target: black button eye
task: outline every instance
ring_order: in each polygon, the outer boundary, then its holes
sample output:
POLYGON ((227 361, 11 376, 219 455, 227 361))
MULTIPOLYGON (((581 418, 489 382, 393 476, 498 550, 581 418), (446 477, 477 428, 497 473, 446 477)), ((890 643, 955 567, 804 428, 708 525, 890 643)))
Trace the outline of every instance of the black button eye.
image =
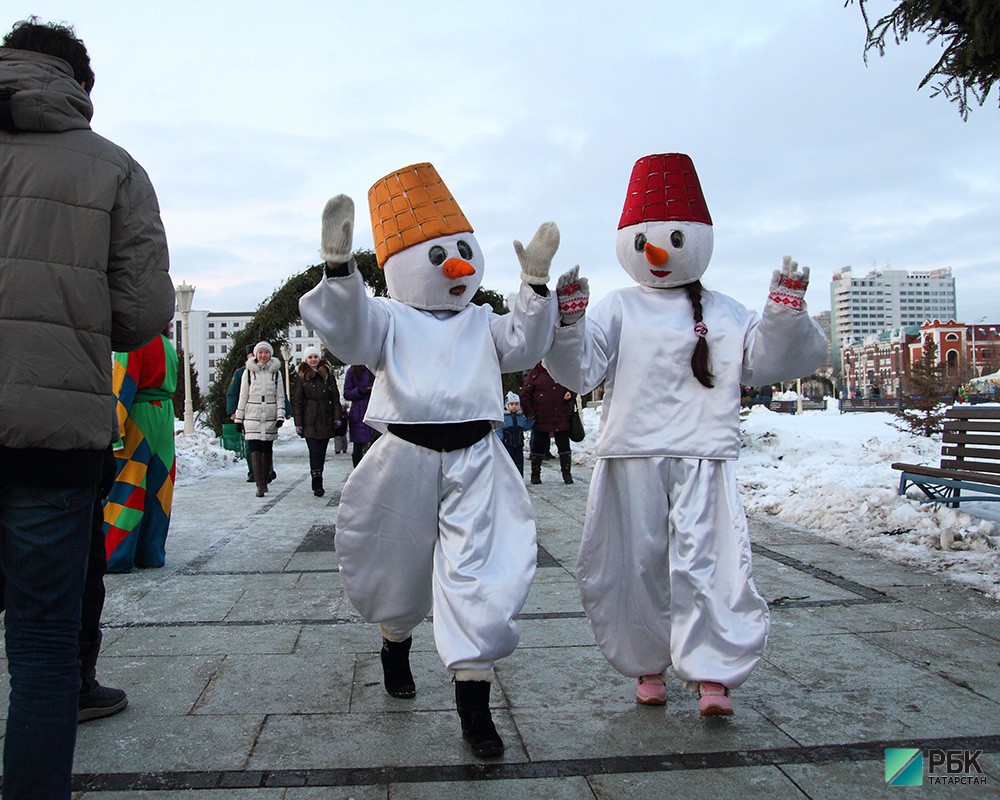
POLYGON ((671 232, 670 238, 671 244, 675 249, 680 249, 684 246, 685 240, 683 232, 676 230, 671 232))
POLYGON ((437 267, 444 263, 447 254, 444 248, 438 244, 430 248, 428 255, 430 262, 437 267))
POLYGON ((459 240, 457 243, 457 249, 462 258, 469 261, 473 256, 473 251, 470 245, 465 240, 459 240))
POLYGON ((643 233, 639 233, 635 235, 634 243, 634 247, 637 252, 642 252, 647 242, 647 236, 643 233))

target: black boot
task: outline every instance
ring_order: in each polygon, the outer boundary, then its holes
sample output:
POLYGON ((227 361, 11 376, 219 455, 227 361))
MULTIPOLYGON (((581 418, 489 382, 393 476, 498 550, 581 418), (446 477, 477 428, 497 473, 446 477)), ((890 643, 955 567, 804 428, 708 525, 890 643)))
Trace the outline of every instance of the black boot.
POLYGON ((541 479, 540 472, 543 459, 542 455, 532 453, 530 459, 531 470, 530 475, 530 480, 531 484, 541 484, 541 479))
POLYGON ((311 473, 311 484, 313 492, 316 497, 320 497, 324 496, 325 492, 322 479, 322 472, 314 469, 311 473))
POLYGON ((380 653, 380 658, 383 669, 385 690, 392 696, 397 698, 408 699, 415 697, 415 685, 409 665, 409 653, 412 642, 412 636, 401 642, 391 642, 383 637, 383 643, 380 653))
POLYGON ((263 497, 267 490, 267 473, 264 467, 265 464, 264 453, 257 451, 251 452, 251 461, 256 483, 256 497, 263 497))
POLYGON ((504 753, 504 744, 495 727, 489 707, 490 681, 455 681, 457 711, 461 721, 462 735, 469 743, 474 753, 481 758, 496 758, 504 753))
POLYGON ((559 456, 562 475, 563 479, 566 484, 573 484, 574 482, 571 473, 571 452, 560 452, 559 456))
POLYGON ((113 715, 123 710, 128 704, 127 694, 122 690, 103 686, 96 679, 96 663, 100 648, 101 641, 99 637, 96 641, 79 642, 79 656, 81 663, 81 687, 78 704, 78 723, 113 715))

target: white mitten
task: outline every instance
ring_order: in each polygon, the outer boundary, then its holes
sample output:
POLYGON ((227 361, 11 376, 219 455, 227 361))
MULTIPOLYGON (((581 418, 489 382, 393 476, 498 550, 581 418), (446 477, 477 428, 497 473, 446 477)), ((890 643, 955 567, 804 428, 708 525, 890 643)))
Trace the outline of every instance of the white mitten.
POLYGON ((556 291, 561 322, 563 326, 573 325, 583 316, 589 303, 589 283, 587 279, 579 277, 579 267, 578 264, 557 279, 556 291))
POLYGON ((344 264, 350 260, 352 253, 353 229, 355 212, 353 200, 349 196, 342 194, 332 198, 327 202, 322 215, 322 230, 320 254, 329 265, 344 264))
POLYGON ((802 271, 798 272, 798 264, 788 256, 784 256, 781 270, 775 270, 772 276, 768 300, 782 307, 789 308, 796 311, 802 311, 805 306, 804 297, 809 281, 809 267, 803 267, 802 271))
POLYGON ((559 230, 554 222, 546 222, 541 225, 527 247, 522 246, 520 241, 514 240, 514 248, 522 269, 521 280, 526 283, 536 285, 542 285, 547 284, 551 262, 558 248, 560 239, 559 230))

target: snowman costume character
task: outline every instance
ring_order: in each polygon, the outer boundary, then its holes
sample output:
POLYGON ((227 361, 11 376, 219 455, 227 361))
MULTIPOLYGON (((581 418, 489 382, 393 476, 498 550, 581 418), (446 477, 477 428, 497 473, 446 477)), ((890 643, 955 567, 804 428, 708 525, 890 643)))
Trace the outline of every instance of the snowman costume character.
POLYGON ((431 164, 417 164, 390 174, 371 187, 369 198, 378 264, 384 269, 389 298, 369 297, 351 255, 354 203, 343 194, 330 200, 323 214, 324 279, 299 301, 302 319, 343 362, 367 364, 376 375, 365 422, 383 433, 351 475, 343 490, 337 522, 336 545, 345 592, 365 619, 379 623, 383 637, 382 660, 387 691, 395 697, 413 697, 416 691, 408 661, 411 633, 433 608, 434 641, 444 665, 455 674, 457 704, 464 735, 479 757, 499 756, 504 747, 491 719, 488 702, 494 662, 514 651, 520 637, 514 619, 526 599, 536 564, 536 530, 527 490, 494 430, 503 425, 501 373, 522 371, 537 363, 550 346, 557 323, 557 306, 545 285, 551 260, 559 244, 555 223, 542 224, 528 248, 514 242, 524 281, 509 314, 498 317, 489 307, 469 304, 483 277, 483 253, 468 222, 431 164))
POLYGON ((809 275, 786 256, 782 270, 775 272, 762 316, 723 294, 703 289, 700 282, 714 248, 712 223, 691 158, 680 153, 642 157, 634 167, 617 237, 618 260, 638 285, 614 291, 587 312, 588 282, 569 273, 557 285, 562 324, 544 364, 557 381, 583 395, 605 381, 601 426, 577 570, 583 602, 602 653, 619 672, 638 679, 637 701, 655 706, 665 703, 664 671, 670 665, 688 689, 699 692, 701 715, 731 715, 729 691, 741 685, 762 657, 769 628, 769 611, 753 584, 749 533, 734 474, 740 447, 739 418, 740 385, 766 385, 811 373, 826 358, 826 337, 807 313, 803 298, 809 275))

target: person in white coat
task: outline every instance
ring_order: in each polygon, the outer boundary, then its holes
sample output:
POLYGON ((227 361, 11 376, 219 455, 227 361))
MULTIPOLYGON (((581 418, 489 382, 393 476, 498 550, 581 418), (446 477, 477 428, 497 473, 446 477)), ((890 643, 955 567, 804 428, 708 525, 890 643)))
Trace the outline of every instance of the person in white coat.
POLYGON ((764 385, 808 374, 822 363, 827 351, 825 335, 805 310, 808 267, 801 272, 789 257, 773 276, 763 315, 753 313, 731 298, 700 285, 714 246, 712 223, 691 158, 683 154, 649 155, 636 163, 618 230, 617 252, 620 263, 638 285, 614 291, 588 312, 588 281, 572 273, 559 280, 561 324, 545 363, 554 379, 582 395, 605 381, 602 419, 577 571, 582 599, 600 648, 615 669, 638 680, 637 701, 655 706, 665 703, 664 673, 670 665, 688 689, 699 692, 702 716, 732 715, 731 690, 741 686, 762 656, 769 628, 769 611, 753 584, 749 532, 734 474, 740 447, 739 418, 740 385, 764 385))
POLYGON ((268 485, 275 477, 273 469, 273 444, 284 421, 284 414, 287 400, 282 375, 281 362, 273 357, 273 349, 269 342, 261 341, 254 348, 255 359, 248 361, 241 380, 239 402, 234 418, 238 430, 244 435, 250 456, 258 497, 262 497, 268 492, 268 485))
POLYGON ((514 619, 526 599, 536 562, 536 530, 527 490, 494 430, 503 425, 501 373, 527 370, 548 350, 557 321, 556 303, 545 285, 559 233, 554 223, 543 224, 527 248, 515 242, 523 283, 509 315, 497 316, 489 307, 469 304, 483 277, 483 254, 469 224, 431 164, 418 164, 393 172, 372 186, 369 196, 377 259, 385 274, 389 298, 369 297, 351 255, 354 211, 351 199, 341 194, 328 202, 323 217, 324 278, 299 301, 302 319, 343 363, 368 365, 376 375, 365 422, 382 433, 344 485, 337 521, 336 545, 345 592, 365 619, 380 624, 385 688, 394 697, 413 698, 415 687, 408 659, 412 630, 433 610, 434 637, 439 655, 456 680, 456 702, 464 736, 478 757, 498 757, 505 749, 489 712, 489 698, 494 662, 515 650, 519 635, 514 619))

